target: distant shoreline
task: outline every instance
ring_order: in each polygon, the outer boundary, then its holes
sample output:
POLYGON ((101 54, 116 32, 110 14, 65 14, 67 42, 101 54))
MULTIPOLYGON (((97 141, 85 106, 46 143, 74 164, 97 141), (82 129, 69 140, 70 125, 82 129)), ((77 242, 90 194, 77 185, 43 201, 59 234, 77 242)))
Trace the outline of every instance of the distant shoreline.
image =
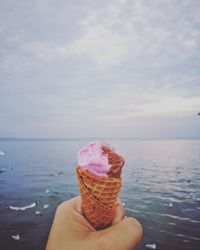
POLYGON ((56 138, 38 137, 34 137, 36 138, 30 137, 0 137, 0 141, 86 141, 90 140, 91 141, 100 140, 107 141, 105 140, 120 141, 130 141, 135 140, 142 141, 146 141, 150 140, 151 141, 156 140, 160 141, 158 140, 200 140, 200 138, 186 137, 180 137, 162 138, 114 138, 104 137, 78 138, 56 138))

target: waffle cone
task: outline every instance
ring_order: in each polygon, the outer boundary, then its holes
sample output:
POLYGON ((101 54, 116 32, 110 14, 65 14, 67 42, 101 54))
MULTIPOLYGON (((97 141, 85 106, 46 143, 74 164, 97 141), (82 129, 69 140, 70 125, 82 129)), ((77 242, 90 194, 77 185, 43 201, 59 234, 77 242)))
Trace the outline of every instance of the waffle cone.
POLYGON ((120 191, 121 185, 121 179, 117 178, 103 177, 99 177, 93 174, 86 170, 81 169, 79 166, 76 170, 79 184, 82 201, 82 206, 84 215, 91 225, 97 229, 105 228, 111 224, 113 219, 115 215, 115 205, 120 191))

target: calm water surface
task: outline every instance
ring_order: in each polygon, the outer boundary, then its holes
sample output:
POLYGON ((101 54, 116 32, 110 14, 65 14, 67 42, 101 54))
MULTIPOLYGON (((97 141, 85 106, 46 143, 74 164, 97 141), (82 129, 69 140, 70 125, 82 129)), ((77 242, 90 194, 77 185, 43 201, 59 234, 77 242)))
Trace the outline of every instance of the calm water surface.
MULTIPOLYGON (((123 186, 121 194, 121 199, 125 204, 127 216, 134 216, 142 223, 144 230, 144 237, 137 250, 146 249, 144 244, 155 243, 158 249, 167 250, 200 250, 200 140, 137 140, 109 141, 126 159, 126 164, 123 171, 123 186)), ((5 155, 0 154, 0 244, 2 250, 37 250, 44 249, 56 207, 60 203, 79 194, 75 173, 76 157, 76 152, 89 141, 0 141, 0 150, 5 151, 5 155), (21 211, 10 210, 8 206, 24 206, 29 205, 37 200, 37 207, 21 211), (12 235, 19 234, 21 238, 17 241, 12 239, 12 235), (45 204, 49 204, 49 208, 43 209, 45 204), (35 211, 40 211, 41 215, 36 215, 35 211)))

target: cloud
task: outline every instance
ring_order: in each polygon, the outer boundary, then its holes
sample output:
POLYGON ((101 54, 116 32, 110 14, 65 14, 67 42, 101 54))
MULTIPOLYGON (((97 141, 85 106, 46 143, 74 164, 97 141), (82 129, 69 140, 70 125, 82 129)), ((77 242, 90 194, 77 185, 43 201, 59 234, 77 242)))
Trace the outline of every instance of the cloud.
POLYGON ((119 35, 118 34, 113 32, 109 29, 100 24, 98 24, 93 27, 89 27, 87 31, 84 35, 84 36, 74 42, 71 47, 72 53, 79 56, 87 56, 91 58, 100 66, 106 67, 110 65, 111 64, 120 63, 123 58, 127 54, 127 50, 123 43, 124 43, 123 39, 124 38, 119 35))
MULTIPOLYGON (((0 49, 0 110, 2 119, 0 130, 5 134, 10 132, 23 134, 24 128, 28 126, 27 133, 44 133, 51 135, 59 133, 65 135, 69 130, 71 134, 96 133, 102 134, 116 133, 126 130, 128 134, 134 128, 138 131, 141 123, 141 134, 148 130, 145 124, 150 123, 153 128, 154 118, 164 120, 180 123, 181 118, 185 121, 198 111, 200 97, 199 72, 200 22, 199 18, 200 4, 196 1, 138 1, 83 1, 35 1, 34 6, 26 1, 2 1, 0 17, 2 21, 0 25, 1 44, 0 49), (12 126, 17 120, 18 124, 14 130, 12 126), (135 128, 134 123, 138 124, 135 128)), ((195 126, 193 121, 191 128, 195 126)))

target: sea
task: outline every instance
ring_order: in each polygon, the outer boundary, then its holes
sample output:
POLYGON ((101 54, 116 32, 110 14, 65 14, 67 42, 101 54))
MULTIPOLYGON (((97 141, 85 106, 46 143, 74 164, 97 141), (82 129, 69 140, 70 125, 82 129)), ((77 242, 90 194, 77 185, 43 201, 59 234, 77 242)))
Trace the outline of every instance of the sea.
MULTIPOLYGON (((136 218, 142 224, 144 232, 143 239, 136 249, 140 250, 149 249, 172 250, 200 250, 200 140, 186 140, 182 139, 172 140, 138 140, 126 139, 114 140, 109 139, 105 142, 111 144, 126 160, 122 175, 123 186, 119 196, 125 207, 126 215, 136 218)), ((32 140, 5 139, 0 141, 0 250, 44 250, 56 208, 62 202, 78 195, 79 191, 75 170, 77 163, 77 151, 88 143, 91 139, 80 139, 58 140, 54 139, 32 140)))

